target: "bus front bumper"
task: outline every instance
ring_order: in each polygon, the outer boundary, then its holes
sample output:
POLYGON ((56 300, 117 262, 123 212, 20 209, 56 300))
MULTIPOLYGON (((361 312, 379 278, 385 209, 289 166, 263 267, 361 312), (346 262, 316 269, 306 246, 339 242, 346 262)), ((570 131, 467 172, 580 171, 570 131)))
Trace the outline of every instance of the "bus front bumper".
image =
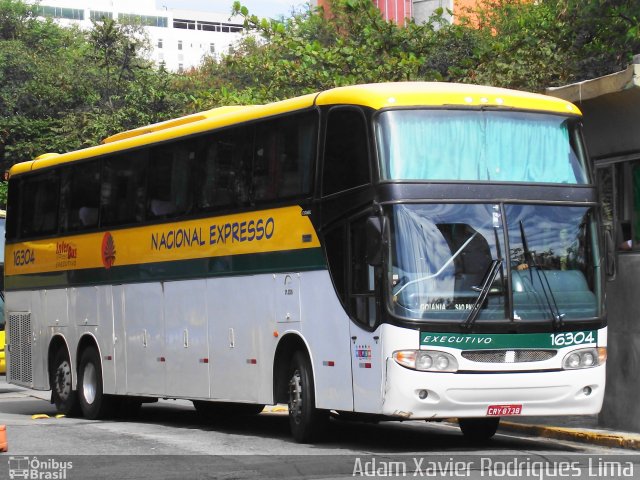
POLYGON ((388 359, 385 392, 382 408, 384 415, 412 419, 437 419, 453 417, 483 417, 489 415, 501 416, 510 415, 521 415, 525 416, 594 414, 599 412, 602 406, 605 383, 605 364, 592 368, 573 370, 529 372, 436 373, 416 371, 401 366, 392 359, 388 359))

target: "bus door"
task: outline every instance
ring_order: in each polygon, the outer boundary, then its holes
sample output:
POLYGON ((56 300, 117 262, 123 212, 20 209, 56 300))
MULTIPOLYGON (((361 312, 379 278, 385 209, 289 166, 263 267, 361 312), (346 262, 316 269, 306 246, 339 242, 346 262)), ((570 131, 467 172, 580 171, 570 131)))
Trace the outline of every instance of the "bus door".
POLYGON ((351 223, 349 230, 349 270, 348 295, 350 316, 352 320, 350 324, 352 373, 354 402, 354 410, 362 412, 379 412, 382 395, 382 375, 384 368, 379 328, 375 328, 377 324, 377 313, 375 268, 368 264, 366 256, 366 231, 364 218, 351 223))

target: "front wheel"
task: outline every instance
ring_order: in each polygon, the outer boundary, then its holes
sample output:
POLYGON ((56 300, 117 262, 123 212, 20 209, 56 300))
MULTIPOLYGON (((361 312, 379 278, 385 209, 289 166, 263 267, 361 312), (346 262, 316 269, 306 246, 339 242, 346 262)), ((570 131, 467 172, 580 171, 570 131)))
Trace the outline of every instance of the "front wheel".
POLYGON ((288 403, 290 428, 295 441, 302 443, 310 443, 318 439, 324 432, 328 424, 329 418, 328 412, 315 409, 315 395, 312 371, 310 363, 306 355, 299 351, 293 355, 291 362, 288 387, 289 393, 289 399, 288 403))
POLYGON ((494 436, 499 425, 500 417, 492 417, 490 418, 459 418, 458 421, 459 425, 464 437, 472 441, 482 441, 487 440, 494 436))
POLYGON ((72 389, 72 378, 73 374, 70 360, 65 350, 59 350, 55 355, 50 374, 50 383, 52 391, 52 401, 59 412, 67 416, 75 416, 79 415, 80 411, 77 398, 77 392, 72 389))
POLYGON ((101 365, 100 358, 95 347, 89 347, 81 355, 78 380, 78 396, 81 409, 85 418, 93 420, 103 418, 111 412, 112 402, 110 397, 103 394, 103 387, 101 365))

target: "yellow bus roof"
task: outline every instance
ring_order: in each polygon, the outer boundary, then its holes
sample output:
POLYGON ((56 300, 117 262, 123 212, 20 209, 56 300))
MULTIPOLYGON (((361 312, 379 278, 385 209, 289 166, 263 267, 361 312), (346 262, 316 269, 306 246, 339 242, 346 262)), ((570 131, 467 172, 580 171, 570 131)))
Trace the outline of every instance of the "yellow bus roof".
POLYGON ((319 94, 316 100, 317 105, 349 104, 366 106, 377 110, 384 108, 422 106, 450 106, 499 107, 578 115, 582 114, 576 106, 567 101, 549 96, 507 89, 467 84, 456 84, 440 82, 399 82, 391 83, 368 84, 335 88, 319 94))
POLYGON ((112 153, 161 142, 253 120, 318 106, 341 105, 358 105, 378 110, 383 108, 428 106, 485 107, 540 111, 572 115, 582 114, 576 106, 564 100, 549 96, 493 87, 437 82, 399 82, 358 85, 334 88, 317 94, 311 94, 265 105, 236 106, 222 107, 119 133, 106 138, 101 145, 62 154, 43 154, 33 160, 16 164, 10 169, 9 176, 79 160, 112 153))

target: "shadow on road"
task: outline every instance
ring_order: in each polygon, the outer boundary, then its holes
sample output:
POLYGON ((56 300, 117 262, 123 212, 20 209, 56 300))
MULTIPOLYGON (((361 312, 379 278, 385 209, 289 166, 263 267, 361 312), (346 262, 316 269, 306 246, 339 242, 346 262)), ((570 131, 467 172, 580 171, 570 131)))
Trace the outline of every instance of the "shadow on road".
MULTIPOLYGON (((494 438, 479 445, 469 442, 463 437, 458 428, 445 423, 416 421, 406 422, 382 422, 377 424, 346 421, 333 419, 324 440, 317 445, 324 448, 364 450, 373 453, 387 452, 400 453, 411 451, 465 452, 471 453, 477 451, 479 447, 499 452, 517 450, 557 452, 577 452, 582 450, 566 444, 551 443, 542 439, 507 436, 498 434, 494 438)), ((264 412, 257 416, 235 417, 227 417, 214 420, 202 417, 196 411, 185 407, 177 408, 160 404, 143 406, 137 418, 128 420, 142 423, 159 424, 175 428, 218 432, 227 434, 246 435, 276 439, 287 442, 294 442, 290 435, 287 415, 268 413, 264 412)))

